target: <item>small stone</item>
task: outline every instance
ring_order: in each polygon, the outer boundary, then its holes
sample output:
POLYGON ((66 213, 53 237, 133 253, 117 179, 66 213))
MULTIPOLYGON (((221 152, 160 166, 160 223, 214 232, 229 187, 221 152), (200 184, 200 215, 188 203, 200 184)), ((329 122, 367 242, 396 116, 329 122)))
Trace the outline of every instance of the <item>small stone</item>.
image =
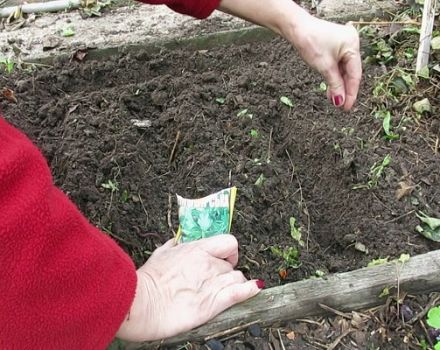
POLYGON ((248 332, 251 336, 256 337, 261 337, 262 335, 262 331, 261 327, 257 324, 254 324, 248 327, 248 332))
POLYGON ((224 349, 224 345, 219 341, 215 339, 210 339, 212 340, 207 341, 205 345, 211 350, 222 350, 224 349))

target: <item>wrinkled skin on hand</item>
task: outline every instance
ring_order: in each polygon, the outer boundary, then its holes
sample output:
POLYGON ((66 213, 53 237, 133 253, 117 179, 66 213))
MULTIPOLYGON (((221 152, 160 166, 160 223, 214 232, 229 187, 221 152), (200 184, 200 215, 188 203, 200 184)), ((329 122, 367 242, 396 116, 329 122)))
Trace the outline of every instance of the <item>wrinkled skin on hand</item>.
POLYGON ((241 272, 234 269, 238 261, 238 243, 234 236, 227 234, 178 245, 172 239, 156 250, 147 262, 137 271, 138 281, 135 299, 128 317, 119 330, 118 337, 128 340, 135 341, 155 340, 170 337, 189 330, 205 323, 226 309, 255 295, 260 291, 261 283, 255 280, 248 281, 241 272))

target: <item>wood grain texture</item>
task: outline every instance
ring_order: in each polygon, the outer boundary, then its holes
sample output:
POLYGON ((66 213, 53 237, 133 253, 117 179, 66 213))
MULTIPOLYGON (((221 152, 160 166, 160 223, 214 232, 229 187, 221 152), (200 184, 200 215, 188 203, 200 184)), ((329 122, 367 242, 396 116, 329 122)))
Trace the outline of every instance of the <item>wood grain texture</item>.
POLYGON ((397 286, 397 280, 399 280, 401 291, 414 294, 431 292, 440 290, 440 250, 413 257, 404 264, 395 261, 379 266, 361 269, 350 272, 330 275, 324 278, 304 280, 265 290, 254 298, 246 302, 235 306, 224 312, 208 323, 191 331, 163 341, 129 345, 126 349, 146 349, 154 347, 161 343, 168 345, 182 343, 186 341, 203 341, 214 334, 233 328, 240 331, 240 325, 248 324, 257 321, 262 325, 267 325, 277 321, 290 320, 312 316, 321 315, 327 313, 318 304, 323 304, 342 311, 350 311, 375 306, 385 301, 378 297, 385 287, 391 288, 397 286))
POLYGON ((432 37, 432 33, 435 15, 436 4, 437 0, 425 0, 424 4, 421 29, 420 33, 419 46, 416 65, 416 71, 417 73, 428 64, 429 60, 430 46, 432 37))

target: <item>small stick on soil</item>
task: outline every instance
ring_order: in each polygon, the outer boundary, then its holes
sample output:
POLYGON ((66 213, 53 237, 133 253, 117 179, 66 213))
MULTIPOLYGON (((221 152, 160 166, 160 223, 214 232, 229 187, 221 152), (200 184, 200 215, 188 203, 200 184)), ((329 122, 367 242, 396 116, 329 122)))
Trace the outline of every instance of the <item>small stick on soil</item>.
POLYGON ((273 126, 270 131, 269 144, 268 146, 267 161, 265 162, 270 163, 271 151, 271 144, 272 140, 273 126))
POLYGON ((439 146, 439 137, 437 137, 436 140, 435 145, 435 149, 434 153, 437 155, 438 154, 439 146))
POLYGON ((391 24, 410 25, 419 25, 422 23, 415 21, 369 21, 352 21, 348 23, 350 23, 353 25, 369 25, 382 26, 386 26, 391 24))
POLYGON ((339 344, 342 340, 344 338, 351 333, 354 332, 354 329, 347 329, 340 335, 336 338, 334 342, 330 344, 327 348, 327 350, 334 350, 339 344))
POLYGON ((176 149, 179 141, 180 135, 180 130, 178 130, 172 150, 169 159, 169 165, 173 162, 175 155, 176 149))
POLYGON ((399 220, 415 212, 415 210, 412 210, 402 215, 400 215, 400 216, 385 222, 383 223, 386 224, 391 223, 399 220))
POLYGON ((167 219, 169 228, 173 234, 174 237, 176 237, 176 233, 173 228, 171 220, 172 206, 172 197, 170 193, 168 195, 168 206, 167 219))
POLYGON ((437 304, 440 300, 440 295, 438 294, 433 298, 431 299, 424 309, 413 317, 413 318, 407 323, 412 324, 422 319, 429 311, 433 306, 437 305, 437 304))
POLYGON ((236 333, 254 324, 261 322, 261 321, 259 318, 258 320, 251 322, 235 327, 229 329, 209 336, 204 338, 204 340, 205 342, 211 339, 220 338, 218 337, 228 336, 234 333, 236 333))
MULTIPOLYGON (((307 230, 306 245, 306 249, 307 253, 309 251, 310 231, 311 221, 306 201, 304 200, 302 188, 300 180, 298 175, 297 177, 298 187, 299 185, 301 203, 305 204, 304 205, 304 211, 302 211, 306 214, 307 218, 307 230)), ((292 170, 291 183, 295 174, 295 167, 288 151, 286 150, 288 157, 292 167, 292 170)))
POLYGON ((280 342, 282 349, 282 350, 286 350, 286 349, 283 342, 281 334, 279 329, 277 329, 277 331, 280 342))
POLYGON ((319 306, 323 309, 330 312, 347 319, 352 319, 352 317, 351 315, 340 311, 330 307, 324 304, 320 303, 319 302, 319 306))
POLYGON ((142 207, 144 212, 145 212, 147 220, 148 223, 149 217, 148 213, 144 205, 140 192, 138 192, 138 196, 142 207))

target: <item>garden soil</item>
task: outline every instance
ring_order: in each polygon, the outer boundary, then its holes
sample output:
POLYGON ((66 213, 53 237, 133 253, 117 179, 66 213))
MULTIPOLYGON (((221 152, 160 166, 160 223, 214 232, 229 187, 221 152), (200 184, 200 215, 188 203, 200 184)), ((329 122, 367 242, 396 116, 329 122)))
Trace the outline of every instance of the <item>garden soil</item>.
MULTIPOLYGON (((115 239, 132 257, 138 266, 144 263, 154 249, 172 237, 178 226, 176 194, 189 198, 198 198, 230 186, 239 188, 231 231, 240 243, 240 268, 248 278, 264 278, 268 287, 315 276, 317 272, 330 273, 347 271, 363 267, 376 258, 397 258, 403 253, 415 255, 439 248, 439 244, 429 241, 416 232, 415 228, 419 221, 414 213, 420 210, 431 216, 440 217, 440 159, 431 141, 439 136, 439 120, 429 114, 407 124, 398 141, 383 140, 382 121, 374 118, 371 88, 376 76, 382 73, 380 67, 366 66, 359 101, 349 114, 331 106, 320 86, 322 78, 306 66, 287 43, 277 39, 270 42, 199 51, 163 51, 157 54, 142 52, 95 61, 60 58, 52 67, 0 75, 0 87, 14 90, 17 104, 2 98, 1 103, 6 119, 26 133, 42 150, 52 170, 56 185, 62 188, 90 221, 115 239), (298 268, 287 268, 287 276, 278 272, 286 267, 283 259, 273 254, 271 247, 285 248, 296 247, 299 251, 298 268), (356 188, 369 183, 372 165, 379 165, 388 154, 392 161, 372 188, 356 188), (303 247, 291 237, 290 217, 295 217, 302 234, 303 247), (284 95, 294 104, 290 107, 279 100, 284 95), (395 194, 402 186, 411 188, 399 192, 402 197, 398 199, 395 194), (143 127, 136 126, 136 120, 146 122, 143 127)), ((433 106, 440 106, 438 95, 430 97, 433 106)))

